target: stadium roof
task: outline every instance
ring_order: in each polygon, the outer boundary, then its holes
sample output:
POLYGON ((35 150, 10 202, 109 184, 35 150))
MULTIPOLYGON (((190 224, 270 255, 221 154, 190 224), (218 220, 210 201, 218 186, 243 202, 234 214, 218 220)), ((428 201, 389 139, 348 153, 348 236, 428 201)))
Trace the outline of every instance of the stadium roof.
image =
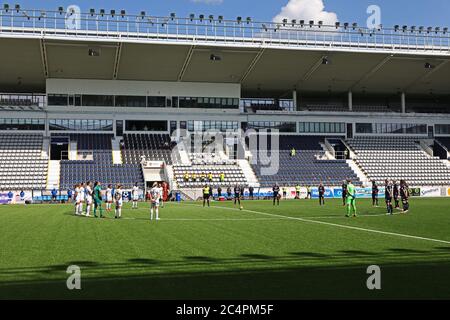
POLYGON ((3 91, 45 92, 45 78, 64 78, 175 81, 226 83, 241 83, 243 96, 286 95, 294 89, 304 92, 341 92, 394 94, 400 92, 419 94, 450 94, 450 36, 443 31, 416 33, 394 29, 374 30, 352 27, 282 25, 240 21, 214 22, 213 27, 204 21, 183 19, 157 18, 147 19, 145 27, 137 23, 139 16, 121 22, 111 21, 91 26, 92 21, 90 16, 85 17, 81 24, 84 28, 72 30, 60 25, 59 12, 38 17, 38 13, 33 11, 24 15, 17 11, 15 20, 3 19, 0 31, 0 49, 2 56, 0 85, 3 91))

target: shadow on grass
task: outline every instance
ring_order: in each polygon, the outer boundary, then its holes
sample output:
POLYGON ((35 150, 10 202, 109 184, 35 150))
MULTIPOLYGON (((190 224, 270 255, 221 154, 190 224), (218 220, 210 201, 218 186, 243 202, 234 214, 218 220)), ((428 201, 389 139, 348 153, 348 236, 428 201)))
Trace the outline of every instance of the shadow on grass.
POLYGON ((368 275, 366 271, 368 265, 347 265, 341 266, 274 268, 263 270, 255 270, 213 271, 154 274, 115 277, 107 275, 81 278, 82 290, 69 291, 66 287, 66 279, 53 280, 44 282, 36 281, 25 281, 18 283, 5 283, 0 286, 0 299, 449 299, 450 264, 449 260, 431 263, 381 264, 382 291, 369 291, 366 286, 368 275))

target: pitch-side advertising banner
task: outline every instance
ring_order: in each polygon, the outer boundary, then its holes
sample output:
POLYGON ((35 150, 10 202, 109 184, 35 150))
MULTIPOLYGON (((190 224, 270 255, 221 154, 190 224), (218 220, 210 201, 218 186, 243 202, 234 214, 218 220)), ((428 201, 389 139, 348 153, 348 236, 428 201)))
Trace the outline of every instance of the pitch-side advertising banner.
POLYGON ((420 193, 421 197, 440 197, 441 195, 441 191, 440 187, 422 187, 420 193))

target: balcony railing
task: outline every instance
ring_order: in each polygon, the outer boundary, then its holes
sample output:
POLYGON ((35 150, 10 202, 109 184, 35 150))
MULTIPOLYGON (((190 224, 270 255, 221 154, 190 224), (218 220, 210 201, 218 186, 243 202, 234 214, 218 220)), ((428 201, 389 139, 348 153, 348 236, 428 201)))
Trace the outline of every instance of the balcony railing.
POLYGON ((258 22, 248 19, 227 20, 210 16, 188 18, 147 16, 143 13, 139 15, 86 13, 75 13, 69 14, 64 11, 54 11, 2 9, 0 13, 0 35, 52 37, 65 38, 91 38, 145 41, 221 44, 244 46, 286 47, 299 48, 320 48, 350 50, 370 50, 396 52, 396 51, 442 53, 450 55, 450 36, 447 28, 400 28, 402 27, 370 29, 351 24, 326 25, 293 21, 284 23, 258 22))

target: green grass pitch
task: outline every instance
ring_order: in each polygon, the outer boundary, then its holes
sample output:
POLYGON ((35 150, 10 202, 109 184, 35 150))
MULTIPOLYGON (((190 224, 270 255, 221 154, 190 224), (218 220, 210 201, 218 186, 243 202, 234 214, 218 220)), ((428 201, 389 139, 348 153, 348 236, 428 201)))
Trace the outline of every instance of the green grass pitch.
POLYGON ((140 202, 138 211, 125 206, 122 220, 114 220, 111 213, 104 219, 74 217, 72 205, 0 206, 0 299, 268 299, 450 299, 450 199, 412 199, 410 214, 385 217, 385 207, 372 208, 370 200, 358 200, 359 218, 344 218, 345 211, 339 200, 327 200, 325 207, 319 207, 316 200, 282 201, 280 207, 273 207, 271 201, 243 201, 245 209, 241 211, 230 202, 214 202, 211 208, 202 208, 200 203, 168 203, 160 212, 161 221, 149 221, 149 204, 140 202), (81 269, 81 290, 68 290, 66 285, 68 265, 78 265, 81 269), (381 290, 367 290, 367 268, 370 264, 381 267, 381 290))

